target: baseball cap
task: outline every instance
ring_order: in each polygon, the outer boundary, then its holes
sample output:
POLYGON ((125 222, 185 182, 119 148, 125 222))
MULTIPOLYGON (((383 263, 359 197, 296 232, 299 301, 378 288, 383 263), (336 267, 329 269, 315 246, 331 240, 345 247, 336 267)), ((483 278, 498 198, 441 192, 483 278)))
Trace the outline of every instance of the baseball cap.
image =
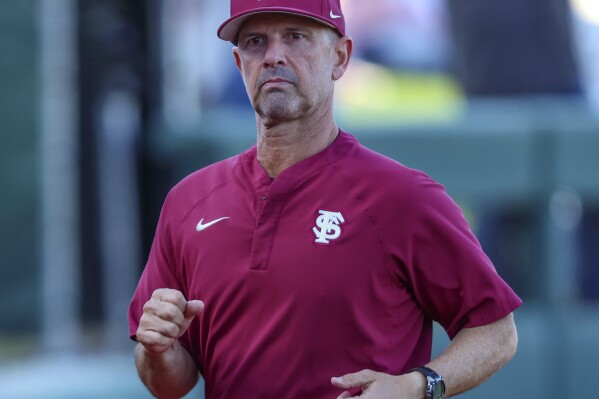
POLYGON ((340 0, 231 0, 230 7, 230 11, 231 17, 224 22, 219 28, 217 34, 219 38, 237 44, 237 39, 238 31, 242 24, 251 16, 260 13, 286 13, 304 16, 325 24, 336 30, 343 36, 345 35, 345 19, 341 9, 340 0))

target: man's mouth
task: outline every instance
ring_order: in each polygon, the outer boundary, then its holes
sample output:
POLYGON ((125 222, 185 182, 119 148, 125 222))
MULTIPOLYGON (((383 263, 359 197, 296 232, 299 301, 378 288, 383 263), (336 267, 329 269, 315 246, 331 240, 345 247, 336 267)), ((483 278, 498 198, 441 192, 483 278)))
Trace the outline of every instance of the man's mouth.
POLYGON ((281 78, 271 78, 273 79, 269 79, 262 84, 262 87, 267 87, 265 88, 272 87, 280 87, 285 86, 291 84, 291 82, 285 79, 281 78))

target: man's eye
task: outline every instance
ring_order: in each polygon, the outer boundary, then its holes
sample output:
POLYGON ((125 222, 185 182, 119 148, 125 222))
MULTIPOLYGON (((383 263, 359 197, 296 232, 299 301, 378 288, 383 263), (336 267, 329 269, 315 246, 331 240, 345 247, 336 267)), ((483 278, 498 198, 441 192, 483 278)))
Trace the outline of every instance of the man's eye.
POLYGON ((257 45, 261 43, 262 41, 262 39, 261 38, 256 36, 257 37, 252 37, 248 40, 248 44, 253 45, 257 45))
POLYGON ((297 33, 291 33, 290 36, 293 40, 299 40, 305 37, 303 34, 297 33))

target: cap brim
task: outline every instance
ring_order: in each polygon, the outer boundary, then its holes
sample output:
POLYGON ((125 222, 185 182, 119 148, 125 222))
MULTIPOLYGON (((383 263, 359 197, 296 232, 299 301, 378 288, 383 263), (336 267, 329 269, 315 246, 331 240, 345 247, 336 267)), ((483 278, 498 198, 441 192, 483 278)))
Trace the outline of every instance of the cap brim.
POLYGON ((308 13, 304 11, 300 11, 292 9, 277 7, 265 7, 258 10, 254 10, 238 14, 225 21, 219 28, 217 32, 218 37, 223 40, 232 42, 233 44, 237 45, 237 41, 238 31, 246 20, 253 15, 267 13, 279 13, 296 15, 309 18, 338 31, 338 28, 318 15, 308 13))

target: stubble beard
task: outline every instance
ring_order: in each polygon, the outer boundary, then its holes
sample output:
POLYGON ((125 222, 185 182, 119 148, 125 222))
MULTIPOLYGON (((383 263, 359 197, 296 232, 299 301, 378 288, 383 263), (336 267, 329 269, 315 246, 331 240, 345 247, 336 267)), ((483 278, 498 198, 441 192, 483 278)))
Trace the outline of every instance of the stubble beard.
POLYGON ((281 90, 264 93, 259 94, 255 99, 254 104, 254 108, 258 116, 262 119, 264 123, 270 124, 274 124, 297 119, 308 110, 309 107, 306 101, 297 93, 287 93, 281 90))

